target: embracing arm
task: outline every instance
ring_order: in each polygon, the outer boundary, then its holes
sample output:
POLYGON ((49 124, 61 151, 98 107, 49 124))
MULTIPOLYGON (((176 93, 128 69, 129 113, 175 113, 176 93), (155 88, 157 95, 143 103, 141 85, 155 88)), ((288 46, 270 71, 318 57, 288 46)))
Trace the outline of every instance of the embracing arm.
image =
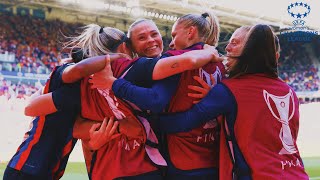
POLYGON ((218 62, 218 61, 222 61, 223 59, 219 57, 219 55, 216 49, 212 46, 205 46, 206 48, 202 50, 196 50, 190 51, 180 55, 163 58, 158 61, 154 68, 152 76, 153 80, 159 80, 173 75, 178 74, 187 70, 197 69, 205 65, 211 61, 218 62))
POLYGON ((34 98, 30 99, 30 100, 26 106, 24 112, 25 115, 28 116, 38 116, 50 114, 56 112, 57 110, 53 102, 52 97, 52 93, 48 93, 46 94, 40 95, 34 98))
POLYGON ((24 112, 26 116, 38 116, 50 114, 55 112, 59 110, 70 110, 68 109, 74 110, 71 108, 78 107, 80 104, 80 90, 79 83, 72 83, 74 84, 69 84, 62 87, 52 92, 45 94, 40 95, 30 100, 26 106, 24 112))
POLYGON ((89 58, 85 59, 78 63, 73 65, 68 66, 63 72, 62 77, 63 82, 66 83, 71 83, 79 80, 84 77, 86 77, 90 75, 100 71, 105 67, 106 63, 106 59, 109 55, 110 57, 110 61, 125 57, 125 58, 129 57, 127 55, 118 53, 120 54, 114 54, 99 56, 89 58))
POLYGON ((219 115, 229 113, 234 106, 235 102, 234 98, 232 96, 225 86, 219 84, 212 88, 207 96, 204 98, 197 104, 187 111, 178 113, 162 115, 160 117, 155 123, 160 130, 164 132, 169 133, 186 132, 191 130, 194 128, 198 127, 202 124, 213 119, 219 115))
POLYGON ((176 75, 157 82, 150 88, 145 88, 134 85, 124 79, 120 79, 116 80, 113 84, 112 89, 116 96, 127 100, 133 103, 143 110, 150 110, 155 113, 163 111, 170 101, 171 98, 176 90, 179 80, 180 76, 176 75))

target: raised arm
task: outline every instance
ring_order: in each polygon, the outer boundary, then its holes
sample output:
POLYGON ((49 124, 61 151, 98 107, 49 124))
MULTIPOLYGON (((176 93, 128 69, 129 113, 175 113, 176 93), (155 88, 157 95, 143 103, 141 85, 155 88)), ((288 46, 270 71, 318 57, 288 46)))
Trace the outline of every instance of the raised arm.
POLYGON ((197 69, 203 66, 211 61, 216 62, 221 61, 224 59, 219 57, 218 51, 213 46, 205 45, 203 50, 196 50, 190 51, 180 55, 163 58, 158 61, 154 68, 153 73, 153 77, 152 75, 153 80, 159 80, 173 75, 178 74, 187 70, 197 69))
POLYGON ((127 55, 118 53, 119 54, 114 54, 99 56, 88 58, 83 60, 78 63, 69 66, 64 70, 62 75, 62 79, 64 83, 71 83, 80 80, 81 78, 86 77, 90 75, 100 71, 104 68, 106 64, 106 60, 107 56, 110 56, 110 61, 112 61, 121 58, 128 58, 128 56, 127 55))

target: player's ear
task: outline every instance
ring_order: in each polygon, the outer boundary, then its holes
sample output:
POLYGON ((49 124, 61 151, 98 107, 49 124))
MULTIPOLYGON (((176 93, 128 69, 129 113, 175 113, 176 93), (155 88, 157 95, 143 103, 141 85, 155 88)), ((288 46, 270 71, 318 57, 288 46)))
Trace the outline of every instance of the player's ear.
POLYGON ((193 39, 197 34, 198 32, 196 27, 194 26, 190 26, 188 29, 188 37, 189 39, 193 39))

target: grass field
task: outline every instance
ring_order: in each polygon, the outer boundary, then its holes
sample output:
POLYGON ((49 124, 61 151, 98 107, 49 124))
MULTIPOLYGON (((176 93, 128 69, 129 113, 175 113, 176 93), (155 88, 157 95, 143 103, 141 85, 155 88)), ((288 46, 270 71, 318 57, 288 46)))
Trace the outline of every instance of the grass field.
MULTIPOLYGON (((75 163, 76 162, 72 162, 68 164, 65 174, 62 179, 63 180, 84 180, 88 179, 84 163, 79 162, 75 163)), ((318 158, 305 158, 303 159, 307 172, 310 177, 311 180, 314 179, 314 180, 318 179, 320 180, 320 157, 316 157, 318 158)), ((6 164, 2 163, 0 165, 0 179, 2 179, 6 164)))

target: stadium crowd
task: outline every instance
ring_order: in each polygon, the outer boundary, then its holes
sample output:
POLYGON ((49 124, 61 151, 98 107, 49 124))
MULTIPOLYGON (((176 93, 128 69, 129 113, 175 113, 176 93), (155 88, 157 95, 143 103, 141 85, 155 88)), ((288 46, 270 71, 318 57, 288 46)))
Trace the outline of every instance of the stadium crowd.
POLYGON ((313 62, 306 48, 311 47, 306 45, 290 43, 286 43, 282 41, 281 48, 282 49, 281 54, 279 61, 279 70, 281 78, 298 92, 309 91, 319 91, 320 79, 318 74, 319 70, 313 62))
POLYGON ((22 99, 26 99, 26 97, 30 96, 40 88, 42 87, 41 83, 39 82, 33 83, 35 84, 29 83, 24 83, 18 82, 16 83, 9 80, 3 79, 5 78, 0 78, 0 96, 3 96, 9 99, 13 97, 14 98, 22 99))
POLYGON ((15 54, 15 62, 9 63, 2 63, 2 70, 15 71, 22 72, 47 74, 57 65, 62 57, 61 47, 58 42, 58 37, 61 33, 68 35, 74 33, 74 30, 83 25, 78 23, 74 24, 63 22, 59 20, 55 20, 49 21, 29 16, 15 16, 7 14, 0 14, 0 19, 1 23, 0 30, 0 53, 15 54))
MULTIPOLYGON (((84 25, 79 23, 66 23, 59 20, 53 20, 49 21, 29 16, 9 15, 11 14, 0 14, 0 54, 6 53, 15 57, 14 62, 0 62, 0 71, 6 71, 28 73, 46 74, 50 73, 53 68, 58 65, 61 59, 68 55, 62 52, 61 45, 59 39, 61 34, 72 35, 76 31, 74 30, 84 25)), ((279 62, 279 67, 280 77, 296 91, 319 91, 320 79, 318 74, 319 69, 312 61, 309 54, 304 45, 292 43, 288 43, 280 37, 281 47, 281 56, 279 62)), ((0 82, 0 96, 5 95, 9 97, 14 96, 21 98, 28 96, 38 89, 33 83, 12 83, 8 80, 2 79, 0 82), (10 91, 15 92, 8 95, 5 93, 10 91)), ((319 43, 318 39, 313 41, 311 46, 318 47, 319 43)), ((163 37, 164 44, 170 44, 170 38, 163 37)), ((314 54, 320 53, 314 49, 314 54)))

